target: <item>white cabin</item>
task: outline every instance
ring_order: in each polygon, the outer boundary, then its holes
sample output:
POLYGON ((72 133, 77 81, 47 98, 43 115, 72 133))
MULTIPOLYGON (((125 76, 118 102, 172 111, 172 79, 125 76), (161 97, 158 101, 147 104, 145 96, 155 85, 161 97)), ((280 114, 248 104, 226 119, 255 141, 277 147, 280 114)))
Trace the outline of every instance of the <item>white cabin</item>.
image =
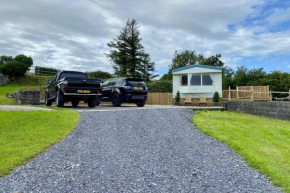
POLYGON ((197 65, 192 65, 172 70, 173 80, 173 99, 179 90, 181 98, 185 98, 185 94, 191 94, 193 98, 199 98, 200 94, 205 94, 209 98, 213 98, 214 94, 217 90, 222 98, 222 67, 217 67, 204 65, 200 65, 196 64, 197 65))

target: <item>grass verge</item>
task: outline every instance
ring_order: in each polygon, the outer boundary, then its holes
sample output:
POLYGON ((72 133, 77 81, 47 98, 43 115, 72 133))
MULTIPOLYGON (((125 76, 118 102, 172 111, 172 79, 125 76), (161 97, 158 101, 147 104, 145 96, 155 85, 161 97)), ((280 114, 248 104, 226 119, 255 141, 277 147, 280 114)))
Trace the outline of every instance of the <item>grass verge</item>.
POLYGON ((60 109, 56 111, 0 111, 0 176, 7 174, 16 167, 23 164, 44 151, 51 146, 61 140, 74 129, 80 118, 80 115, 75 111, 60 109))
POLYGON ((228 144, 231 148, 242 156, 250 166, 257 169, 268 176, 270 180, 272 180, 275 185, 282 187, 284 191, 290 193, 290 121, 286 121, 275 119, 255 116, 251 115, 225 111, 199 111, 198 114, 194 115, 193 123, 203 132, 219 140, 228 144))
POLYGON ((13 98, 7 98, 6 95, 8 93, 12 93, 12 92, 20 90, 22 88, 19 86, 0 86, 0 105, 17 105, 17 101, 13 98))

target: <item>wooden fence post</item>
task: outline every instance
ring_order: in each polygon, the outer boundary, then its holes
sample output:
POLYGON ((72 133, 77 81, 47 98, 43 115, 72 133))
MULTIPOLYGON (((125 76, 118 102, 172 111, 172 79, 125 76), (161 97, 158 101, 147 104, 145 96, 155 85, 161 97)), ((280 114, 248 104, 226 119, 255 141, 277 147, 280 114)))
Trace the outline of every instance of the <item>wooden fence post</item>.
POLYGON ((228 100, 231 101, 231 90, 229 85, 229 89, 228 100))
POLYGON ((254 97, 253 86, 251 86, 252 91, 251 100, 254 101, 254 97))
POLYGON ((270 101, 272 101, 272 91, 270 89, 270 95, 269 93, 270 101))
POLYGON ((239 88, 238 85, 236 91, 237 89, 237 100, 239 100, 239 88))

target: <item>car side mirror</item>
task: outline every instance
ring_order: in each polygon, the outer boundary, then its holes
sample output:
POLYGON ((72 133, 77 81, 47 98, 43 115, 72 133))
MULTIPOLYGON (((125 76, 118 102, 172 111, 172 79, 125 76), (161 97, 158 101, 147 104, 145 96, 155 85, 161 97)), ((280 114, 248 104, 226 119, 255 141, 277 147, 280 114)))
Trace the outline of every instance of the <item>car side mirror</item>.
POLYGON ((51 85, 50 84, 53 82, 51 80, 47 80, 47 84, 51 85))

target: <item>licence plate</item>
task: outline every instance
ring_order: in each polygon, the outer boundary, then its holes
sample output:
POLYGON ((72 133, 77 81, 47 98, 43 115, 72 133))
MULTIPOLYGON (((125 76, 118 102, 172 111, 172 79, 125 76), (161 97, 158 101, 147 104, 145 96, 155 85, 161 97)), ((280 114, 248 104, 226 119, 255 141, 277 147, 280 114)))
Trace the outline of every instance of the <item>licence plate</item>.
POLYGON ((141 87, 134 87, 134 90, 143 90, 143 88, 141 87))
POLYGON ((90 90, 78 90, 78 93, 90 93, 90 90))

